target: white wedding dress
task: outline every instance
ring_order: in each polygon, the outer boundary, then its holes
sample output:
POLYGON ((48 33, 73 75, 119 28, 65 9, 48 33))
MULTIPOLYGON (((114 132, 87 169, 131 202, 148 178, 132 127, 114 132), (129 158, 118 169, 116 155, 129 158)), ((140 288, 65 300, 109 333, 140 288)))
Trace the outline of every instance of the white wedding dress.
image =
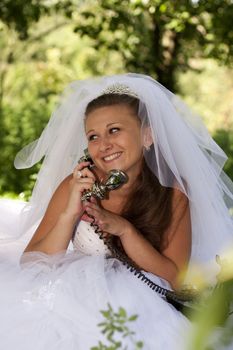
MULTIPOLYGON (((191 219, 192 243, 190 262, 187 276, 191 276, 192 268, 210 266, 204 274, 207 282, 215 282, 219 267, 215 260, 217 254, 224 259, 225 249, 232 246, 233 236, 233 222, 227 209, 233 207, 233 185, 222 170, 227 157, 211 137, 199 118, 191 112, 180 99, 150 77, 139 74, 131 73, 73 82, 68 86, 57 107, 39 138, 22 149, 17 155, 14 163, 17 169, 29 168, 44 158, 29 205, 24 208, 24 204, 11 208, 12 202, 0 202, 0 350, 88 350, 100 341, 107 343, 97 324, 104 320, 100 310, 106 310, 109 302, 115 312, 120 306, 125 308, 128 315, 138 314, 138 319, 128 325, 136 333, 135 338, 144 342, 144 350, 186 350, 186 337, 191 329, 190 322, 180 313, 139 279, 117 260, 105 258, 106 248, 87 223, 80 222, 74 240, 74 248, 53 256, 37 253, 26 253, 20 266, 19 258, 41 219, 56 188, 66 177, 72 173, 88 144, 84 126, 84 117, 87 104, 108 91, 123 91, 132 96, 137 96, 139 100, 138 116, 141 122, 141 130, 149 126, 154 143, 150 150, 144 152, 145 161, 162 186, 176 188, 185 194, 189 201, 191 219)), ((169 283, 149 273, 149 277, 162 286, 169 288, 169 283)), ((134 344, 127 337, 122 343, 128 346, 127 350, 135 350, 134 344)))
MULTIPOLYGON (((2 230, 0 236, 0 350, 88 350, 98 345, 98 341, 108 344, 98 325, 104 319, 100 311, 108 308, 107 303, 111 305, 114 311, 118 311, 119 307, 124 307, 129 316, 137 314, 138 319, 128 325, 135 333, 134 339, 143 341, 145 350, 166 349, 170 350, 185 349, 186 336, 190 329, 190 323, 183 315, 128 270, 118 260, 105 258, 108 249, 93 230, 89 223, 82 221, 77 226, 73 242, 73 249, 51 256, 40 253, 26 253, 20 264, 19 259, 28 237, 15 240, 8 235, 8 241, 2 230)), ((164 280, 151 274, 147 274, 153 281, 162 286, 169 288, 169 284, 164 280)), ((130 350, 135 348, 131 339, 127 338, 122 340, 122 344, 127 345, 130 350)), ((15 224, 14 219, 17 213, 8 211, 3 219, 9 222, 5 216, 12 215, 12 229, 15 224)), ((120 335, 116 334, 118 340, 120 335)))

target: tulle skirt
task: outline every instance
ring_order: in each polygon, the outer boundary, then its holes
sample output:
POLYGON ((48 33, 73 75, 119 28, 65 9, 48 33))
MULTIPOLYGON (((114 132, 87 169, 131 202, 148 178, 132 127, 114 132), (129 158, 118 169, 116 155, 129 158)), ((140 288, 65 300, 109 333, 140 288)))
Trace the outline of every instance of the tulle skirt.
MULTIPOLYGON (((142 341, 146 350, 164 349, 179 350, 185 349, 186 337, 190 330, 190 323, 185 317, 159 295, 152 290, 128 270, 117 259, 107 259, 102 255, 87 256, 77 251, 64 252, 51 256, 41 253, 26 253, 20 264, 19 259, 21 247, 20 240, 0 246, 0 255, 0 350, 88 350, 97 345, 100 340, 105 345, 109 344, 101 330, 99 323, 106 321, 100 310, 107 310, 109 303, 114 312, 118 312, 119 307, 125 308, 128 316, 138 315, 137 319, 126 325, 136 334, 122 339, 120 332, 115 332, 114 339, 122 341, 122 350, 125 345, 128 350, 135 350, 135 341, 142 341)), ((153 281, 165 287, 169 287, 167 282, 155 275, 147 274, 153 281)))

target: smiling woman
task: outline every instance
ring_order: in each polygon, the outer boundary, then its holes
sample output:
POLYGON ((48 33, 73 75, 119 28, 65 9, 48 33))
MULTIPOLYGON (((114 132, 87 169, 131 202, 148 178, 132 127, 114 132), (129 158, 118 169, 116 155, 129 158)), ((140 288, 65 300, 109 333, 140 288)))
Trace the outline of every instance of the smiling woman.
MULTIPOLYGON (((24 211, 26 218, 22 221, 21 230, 32 232, 21 258, 21 266, 4 260, 0 264, 0 271, 3 287, 0 292, 1 324, 0 333, 3 349, 32 349, 36 341, 38 350, 51 349, 89 349, 104 337, 97 326, 101 321, 100 310, 106 309, 109 302, 115 311, 121 306, 130 314, 138 314, 133 329, 143 341, 145 349, 185 349, 187 336, 191 327, 190 322, 165 299, 163 295, 153 291, 177 289, 180 274, 187 268, 187 276, 192 263, 212 262, 215 258, 232 239, 233 225, 223 198, 233 201, 232 191, 219 176, 225 155, 212 139, 198 118, 193 119, 186 106, 173 95, 150 77, 133 74, 127 74, 75 83, 69 89, 69 94, 54 114, 39 140, 23 149, 16 158, 16 166, 21 168, 32 165, 45 155, 45 159, 30 203, 24 211), (113 168, 124 172, 128 181, 113 191, 108 192, 103 201, 91 196, 90 201, 83 201, 83 195, 88 191, 95 193, 96 184, 100 182, 102 187, 113 168), (149 284, 144 283, 126 268, 123 261, 130 261, 140 272, 135 274, 149 284), (88 161, 77 162, 87 146, 89 153, 88 161), (103 234, 105 240, 99 240, 98 231, 103 234), (40 220, 35 230, 30 227, 40 220), (10 336, 12 327, 14 328, 14 337, 10 336), (154 289, 154 282, 161 288, 154 289)), ((124 338, 121 345, 133 350, 134 346, 129 338, 124 338)))
POLYGON ((137 111, 132 111, 130 107, 120 103, 119 97, 118 99, 119 102, 109 106, 103 107, 98 107, 90 112, 87 110, 85 126, 88 139, 88 150, 98 169, 104 173, 105 173, 113 168, 121 169, 126 172, 131 171, 133 177, 138 176, 141 170, 143 155, 143 144, 141 134, 141 126, 137 115, 137 111))

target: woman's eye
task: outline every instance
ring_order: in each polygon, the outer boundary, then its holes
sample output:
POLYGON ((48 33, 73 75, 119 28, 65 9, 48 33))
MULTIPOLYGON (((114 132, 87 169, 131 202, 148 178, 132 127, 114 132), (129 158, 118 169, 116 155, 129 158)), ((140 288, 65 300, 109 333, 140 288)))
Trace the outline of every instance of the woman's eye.
POLYGON ((114 133, 120 130, 118 127, 115 127, 110 129, 110 133, 114 133))
POLYGON ((97 135, 90 135, 88 138, 89 141, 92 141, 97 139, 97 135))

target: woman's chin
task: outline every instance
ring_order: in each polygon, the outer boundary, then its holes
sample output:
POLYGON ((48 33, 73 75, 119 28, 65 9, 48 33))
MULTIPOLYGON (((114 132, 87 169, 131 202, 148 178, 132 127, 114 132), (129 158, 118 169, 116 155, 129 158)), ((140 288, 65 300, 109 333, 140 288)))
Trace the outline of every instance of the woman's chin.
POLYGON ((109 173, 110 170, 115 169, 119 170, 123 170, 123 165, 122 165, 118 162, 113 162, 115 161, 107 163, 106 163, 102 165, 101 170, 106 173, 109 173))

